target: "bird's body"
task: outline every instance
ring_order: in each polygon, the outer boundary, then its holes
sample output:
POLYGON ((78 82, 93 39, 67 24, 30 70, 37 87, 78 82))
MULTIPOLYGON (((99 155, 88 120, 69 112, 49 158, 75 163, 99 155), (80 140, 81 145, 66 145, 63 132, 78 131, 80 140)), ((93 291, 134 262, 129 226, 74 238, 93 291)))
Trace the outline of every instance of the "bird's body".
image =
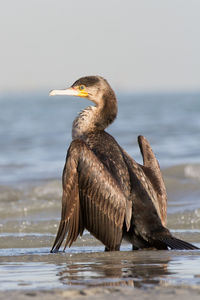
POLYGON ((174 238, 166 227, 166 210, 167 196, 159 165, 147 140, 140 135, 138 140, 143 159, 144 165, 137 164, 119 145, 114 138, 104 130, 109 124, 113 122, 117 114, 117 101, 113 91, 105 79, 98 76, 88 76, 80 79, 74 83, 70 89, 61 91, 53 90, 50 95, 64 94, 85 97, 94 102, 95 106, 84 109, 73 122, 72 135, 73 140, 69 148, 63 173, 63 189, 61 221, 52 251, 58 250, 67 234, 65 246, 72 244, 80 234, 86 229, 104 244, 107 250, 119 250, 123 237, 131 242, 134 249, 153 247, 159 249, 173 248, 178 249, 193 249, 197 247, 174 238))

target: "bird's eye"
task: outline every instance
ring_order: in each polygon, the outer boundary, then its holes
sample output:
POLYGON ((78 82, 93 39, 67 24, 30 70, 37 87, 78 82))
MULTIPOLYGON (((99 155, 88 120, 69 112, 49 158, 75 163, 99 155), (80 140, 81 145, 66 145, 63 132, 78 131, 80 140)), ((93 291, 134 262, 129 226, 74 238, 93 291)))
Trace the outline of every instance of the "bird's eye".
POLYGON ((79 88, 79 90, 84 90, 85 88, 85 86, 84 85, 80 85, 79 88))

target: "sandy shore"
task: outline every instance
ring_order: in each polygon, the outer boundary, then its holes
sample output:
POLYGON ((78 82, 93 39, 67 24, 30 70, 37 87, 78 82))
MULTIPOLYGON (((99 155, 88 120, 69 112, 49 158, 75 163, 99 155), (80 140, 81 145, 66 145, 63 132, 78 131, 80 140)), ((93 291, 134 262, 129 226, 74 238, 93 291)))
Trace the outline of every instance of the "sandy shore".
POLYGON ((74 299, 79 300, 85 299, 89 300, 96 299, 110 300, 121 299, 132 300, 130 299, 139 300, 153 299, 160 300, 172 300, 176 299, 179 300, 186 300, 190 299, 195 300, 200 299, 200 287, 195 288, 179 287, 161 287, 150 289, 143 290, 131 287, 117 287, 101 288, 90 288, 78 290, 76 289, 65 290, 61 289, 47 290, 37 290, 9 291, 5 291, 0 293, 0 299, 20 300, 37 299, 49 300, 70 299, 74 299))

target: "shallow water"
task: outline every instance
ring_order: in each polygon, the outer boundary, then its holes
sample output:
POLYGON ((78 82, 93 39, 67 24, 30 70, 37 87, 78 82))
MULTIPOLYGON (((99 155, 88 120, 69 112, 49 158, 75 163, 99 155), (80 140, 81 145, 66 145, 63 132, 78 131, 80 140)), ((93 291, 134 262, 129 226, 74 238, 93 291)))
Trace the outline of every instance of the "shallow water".
POLYGON ((103 252, 103 246, 94 246, 75 247, 65 253, 49 254, 49 248, 40 248, 20 249, 1 251, 0 264, 0 277, 1 285, 0 290, 25 289, 74 288, 79 288, 97 286, 131 286, 139 288, 144 288, 158 286, 178 286, 176 285, 195 287, 200 285, 200 251, 138 251, 132 252, 127 245, 123 245, 122 250, 124 251, 107 253, 103 252))
MULTIPOLYGON (((56 233, 60 217, 61 203, 61 175, 67 148, 71 139, 71 124, 77 112, 88 103, 82 100, 50 98, 40 92, 32 97, 25 95, 0 95, 1 110, 0 117, 0 252, 0 290, 29 289, 76 288, 87 286, 109 286, 120 285, 138 287, 178 285, 195 287, 200 285, 200 251, 140 251, 132 252, 129 244, 122 244, 121 252, 109 253, 104 253, 104 247, 86 232, 66 253, 49 254, 56 233)), ((200 247, 200 141, 199 137, 200 127, 200 95, 196 94, 186 95, 173 94, 164 95, 119 95, 119 114, 118 118, 108 131, 116 137, 119 142, 137 161, 142 162, 136 139, 138 134, 143 134, 149 139, 161 165, 168 193, 168 226, 174 235, 200 247)))

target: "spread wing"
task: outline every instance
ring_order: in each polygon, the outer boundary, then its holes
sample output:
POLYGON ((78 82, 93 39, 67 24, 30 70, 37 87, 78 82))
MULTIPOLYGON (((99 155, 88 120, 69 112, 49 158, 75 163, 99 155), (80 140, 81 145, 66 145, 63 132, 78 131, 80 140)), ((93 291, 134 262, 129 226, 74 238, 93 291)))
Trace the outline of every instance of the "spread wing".
POLYGON ((137 248, 150 246, 159 249, 168 249, 168 247, 172 249, 198 249, 197 247, 184 241, 178 239, 172 236, 169 230, 165 226, 166 214, 167 196, 159 165, 151 148, 149 143, 143 136, 139 136, 138 139, 139 144, 143 158, 144 166, 137 164, 123 149, 122 151, 129 170, 131 186, 131 196, 133 203, 133 210, 130 230, 127 234, 132 242, 137 248))
POLYGON ((132 198, 133 198, 137 198, 139 200, 137 202, 133 199, 132 202, 139 203, 145 207, 141 208, 141 212, 145 209, 148 219, 146 216, 143 221, 149 219, 151 214, 153 216, 155 210, 157 215, 158 215, 163 226, 165 226, 166 220, 166 216, 167 198, 165 186, 162 177, 159 165, 157 160, 148 142, 145 137, 139 135, 138 140, 141 151, 143 157, 144 165, 139 164, 123 150, 124 158, 128 166, 131 179, 132 191, 132 198))
POLYGON ((157 201, 160 213, 162 223, 165 227, 166 223, 167 211, 167 195, 165 186, 158 161, 156 158, 148 141, 144 136, 139 136, 138 139, 138 143, 140 147, 141 153, 143 157, 143 166, 141 166, 144 172, 149 179, 153 187, 157 197, 157 201))
POLYGON ((63 187, 62 204, 61 218, 56 238, 52 247, 51 251, 52 253, 54 249, 57 250, 59 249, 68 231, 66 243, 70 245, 75 241, 79 234, 83 233, 84 227, 82 221, 82 217, 80 209, 79 187, 78 180, 77 163, 77 158, 73 154, 71 148, 69 148, 67 155, 66 161, 63 172, 62 183, 63 187))
POLYGON ((62 208, 61 219, 57 235, 51 251, 59 249, 66 235, 65 247, 72 244, 85 228, 104 244, 110 250, 114 250, 119 249, 122 237, 122 228, 125 220, 128 231, 129 228, 132 210, 132 207, 120 189, 116 181, 94 153, 90 150, 84 142, 80 140, 76 140, 72 142, 68 151, 65 167, 63 173, 63 187, 62 208))

